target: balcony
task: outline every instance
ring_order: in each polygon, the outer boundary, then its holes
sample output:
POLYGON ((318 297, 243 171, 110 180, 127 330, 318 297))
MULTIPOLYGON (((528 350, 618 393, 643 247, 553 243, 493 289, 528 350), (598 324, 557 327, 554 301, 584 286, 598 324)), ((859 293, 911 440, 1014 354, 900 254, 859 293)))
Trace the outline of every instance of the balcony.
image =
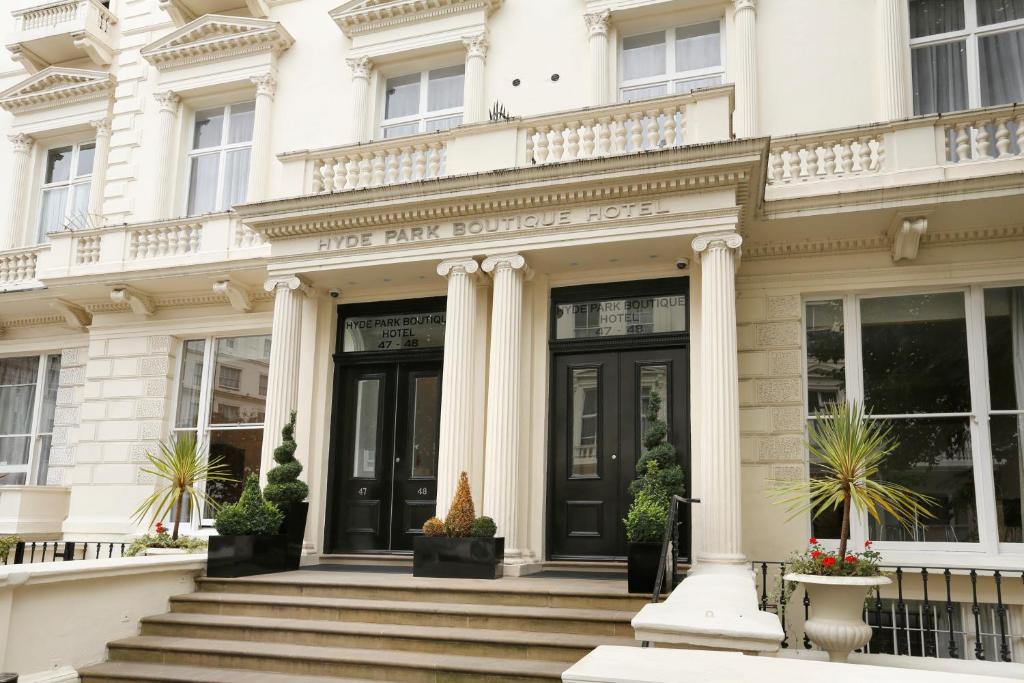
POLYGON ((36 276, 40 255, 48 249, 44 246, 33 246, 4 251, 0 255, 0 292, 18 291, 43 287, 36 276))
POLYGON ((34 74, 46 67, 88 57, 98 66, 110 66, 115 50, 115 27, 117 19, 100 0, 60 0, 12 12, 15 22, 15 31, 8 38, 7 47, 15 61, 21 62, 28 72, 34 74))

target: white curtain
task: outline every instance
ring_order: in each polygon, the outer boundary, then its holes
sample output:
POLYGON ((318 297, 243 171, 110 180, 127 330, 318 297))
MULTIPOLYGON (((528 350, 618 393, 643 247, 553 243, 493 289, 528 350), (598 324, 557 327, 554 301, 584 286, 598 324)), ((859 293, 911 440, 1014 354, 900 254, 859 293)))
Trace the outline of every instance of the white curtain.
POLYGON ((721 65, 721 48, 718 22, 711 22, 697 25, 676 28, 675 61, 675 71, 680 72, 717 66, 721 65))
MULTIPOLYGON (((980 78, 982 106, 992 106, 1024 101, 1024 30, 988 35, 979 39, 980 78)), ((1021 16, 1012 18, 1024 18, 1024 11, 1021 16)))
POLYGON ((193 157, 191 161, 190 184, 188 198, 188 214, 193 216, 208 213, 214 210, 216 199, 219 152, 193 157))
POLYGON ((248 185, 250 154, 250 148, 228 151, 225 162, 225 176, 223 193, 220 209, 226 210, 245 201, 248 185))
POLYGON ((965 40, 912 49, 912 70, 914 109, 915 114, 919 115, 964 110, 968 108, 966 69, 966 45, 965 40))
MULTIPOLYGON (((31 432, 32 407, 34 403, 39 357, 22 357, 16 358, 0 359, 0 467, 26 465, 29 456, 30 436, 17 436, 31 432)), ((0 479, 0 484, 24 483, 24 476, 10 474, 4 479, 0 479)))
POLYGON ((464 94, 465 69, 464 65, 455 66, 431 71, 428 76, 427 111, 436 111, 463 106, 464 94))
POLYGON ((622 80, 626 81, 664 74, 666 69, 666 49, 664 32, 658 32, 623 38, 622 80))
POLYGON ((43 191, 41 216, 40 220, 38 238, 39 244, 48 241, 47 233, 58 231, 63 227, 65 218, 67 199, 69 188, 66 186, 47 189, 43 191))

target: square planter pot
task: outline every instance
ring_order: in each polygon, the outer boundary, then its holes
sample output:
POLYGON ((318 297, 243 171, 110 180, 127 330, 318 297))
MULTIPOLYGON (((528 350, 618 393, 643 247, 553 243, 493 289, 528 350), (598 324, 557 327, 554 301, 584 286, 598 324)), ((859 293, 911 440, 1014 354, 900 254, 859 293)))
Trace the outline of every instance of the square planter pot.
MULTIPOLYGON (((658 570, 662 543, 644 543, 630 543, 628 549, 628 556, 627 577, 629 593, 640 593, 652 595, 658 570)), ((663 593, 671 591, 671 587, 663 586, 663 593)), ((669 577, 665 578, 670 581, 669 577)))
POLYGON ((272 536, 211 536, 209 540, 207 572, 207 576, 217 578, 230 578, 287 571, 288 536, 281 534, 272 536))
POLYGON ((491 538, 459 538, 418 536, 414 540, 414 577, 498 579, 502 576, 502 565, 504 553, 504 541, 503 537, 491 538))
POLYGON ((302 502, 291 504, 283 508, 285 517, 279 532, 287 538, 287 544, 285 562, 285 571, 293 571, 299 569, 303 546, 304 534, 308 512, 308 502, 302 502))

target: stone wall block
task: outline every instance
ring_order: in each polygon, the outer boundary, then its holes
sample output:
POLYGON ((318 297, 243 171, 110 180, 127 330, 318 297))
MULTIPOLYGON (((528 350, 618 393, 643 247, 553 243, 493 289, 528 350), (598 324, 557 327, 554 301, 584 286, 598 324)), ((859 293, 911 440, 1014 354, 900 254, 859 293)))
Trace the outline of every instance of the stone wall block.
POLYGON ((107 420, 97 423, 97 440, 107 443, 118 441, 128 441, 134 439, 139 429, 134 422, 129 421, 107 420))
POLYGON ((145 383, 145 397, 165 397, 168 389, 168 382, 164 379, 157 379, 155 380, 147 380, 145 383))
POLYGON ((85 367, 86 379, 100 379, 112 376, 113 372, 113 361, 108 359, 97 359, 93 358, 85 367))
POLYGON ((761 348, 782 347, 800 347, 802 330, 798 321, 788 322, 759 323, 754 326, 755 330, 754 334, 756 346, 761 348))
POLYGON ((62 350, 61 355, 61 368, 82 365, 87 361, 87 347, 69 347, 62 350))
POLYGON ((78 406, 60 406, 55 407, 54 416, 54 420, 66 425, 71 424, 78 424, 80 417, 80 412, 78 406))
POLYGON ((763 462, 803 462, 805 457, 802 437, 794 436, 774 436, 761 439, 758 445, 758 459, 763 462))
POLYGON ((93 483, 102 484, 116 484, 135 483, 137 467, 132 464, 110 463, 105 463, 93 466, 93 483))
POLYGON ((90 339, 88 350, 88 354, 90 358, 94 358, 105 357, 107 354, 107 339, 90 339))
POLYGON ((793 319, 797 320, 801 319, 801 300, 799 295, 783 295, 781 296, 771 296, 767 297, 767 318, 770 320, 786 320, 793 319))
POLYGON ((736 303, 737 309, 736 313, 738 322, 743 323, 757 322, 765 319, 766 315, 766 306, 764 297, 758 296, 739 296, 736 303))
POLYGON ((80 386, 85 384, 86 375, 84 366, 70 367, 66 368, 62 366, 59 376, 59 386, 80 386))
MULTIPOLYGON (((65 486, 70 473, 67 471, 71 468, 59 467, 53 467, 51 466, 47 473, 46 482, 47 486, 65 486)), ((50 465, 53 465, 52 459, 51 461, 50 465)))
POLYGON ((137 435, 137 439, 144 441, 151 441, 160 440, 163 436, 163 422, 146 421, 138 424, 137 435))
POLYGON ((771 408, 771 421, 772 431, 777 432, 796 432, 803 433, 805 428, 805 421, 804 410, 802 406, 789 406, 785 407, 775 407, 771 408))
POLYGON ((66 446, 70 444, 70 432, 71 430, 69 426, 62 426, 54 425, 51 437, 51 450, 56 446, 66 446))
POLYGON ((108 340, 108 355, 115 356, 142 355, 148 353, 148 346, 147 339, 143 337, 127 337, 123 338, 116 338, 108 340))
POLYGON ((62 446, 51 445, 49 457, 49 467, 69 466, 73 465, 75 461, 74 456, 74 447, 62 446))
POLYGON ((138 371, 140 375, 147 376, 168 376, 170 367, 170 358, 166 355, 149 356, 139 359, 138 364, 138 371))
POLYGON ((168 354, 171 346, 171 337, 168 335, 156 335, 148 337, 148 349, 150 353, 157 353, 168 354))
POLYGON ((754 382, 750 380, 743 380, 738 383, 739 401, 740 405, 751 405, 756 403, 754 382))
POLYGON ((160 419, 164 417, 165 400, 161 399, 145 399, 136 401, 135 406, 135 417, 142 419, 160 419))
POLYGON ((135 378, 126 378, 124 379, 113 379, 102 382, 102 395, 107 398, 129 398, 144 397, 146 390, 146 384, 143 380, 135 378))
POLYGON ((738 370, 740 379, 744 379, 768 375, 769 366, 768 363, 768 355, 764 352, 742 352, 738 354, 738 370))
POLYGON ((85 402, 82 406, 81 415, 82 419, 93 421, 102 420, 107 417, 107 403, 103 401, 90 400, 85 402))
POLYGON ((137 468, 135 475, 135 483, 145 485, 156 484, 157 480, 156 476, 150 473, 145 471, 141 468, 137 468))
POLYGON ((793 403, 802 401, 802 381, 798 378, 787 378, 785 379, 771 379, 755 380, 755 391, 754 402, 759 405, 772 404, 793 403))
POLYGON ((737 347, 739 351, 747 351, 756 349, 754 325, 747 325, 741 324, 737 326, 737 347))
POLYGON ((76 463, 91 463, 102 462, 103 458, 102 448, 102 444, 98 442, 91 441, 87 442, 79 443, 76 449, 76 463))
POLYGON ((740 413, 740 430, 742 434, 755 433, 769 433, 771 430, 771 412, 765 408, 741 408, 740 413))
POLYGON ((159 444, 156 442, 138 442, 130 445, 128 451, 130 462, 148 463, 148 454, 159 452, 159 444))
POLYGON ((758 439, 754 437, 749 437, 741 436, 740 441, 740 450, 741 462, 746 463, 755 463, 759 462, 758 455, 758 439))
POLYGON ((774 351, 769 354, 769 373, 773 376, 780 376, 791 375, 802 376, 802 356, 799 350, 791 351, 774 351))
POLYGON ((805 469, 802 465, 788 464, 777 464, 772 466, 772 479, 779 481, 791 481, 806 479, 806 473, 805 469))
POLYGON ((116 377, 136 377, 139 373, 139 360, 133 357, 115 358, 112 363, 112 375, 116 377))

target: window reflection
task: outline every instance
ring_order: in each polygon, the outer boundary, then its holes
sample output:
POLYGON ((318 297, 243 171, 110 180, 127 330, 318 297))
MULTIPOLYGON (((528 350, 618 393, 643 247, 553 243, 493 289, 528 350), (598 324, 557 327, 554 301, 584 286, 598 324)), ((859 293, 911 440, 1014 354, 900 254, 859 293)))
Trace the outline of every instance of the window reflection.
POLYGON ((807 403, 809 412, 813 414, 823 410, 828 403, 846 401, 843 305, 842 300, 824 301, 809 302, 806 307, 807 381, 807 403))
POLYGON ((597 477, 598 431, 600 419, 599 410, 599 368, 578 368, 571 371, 571 389, 570 393, 572 422, 571 435, 571 477, 597 477))

